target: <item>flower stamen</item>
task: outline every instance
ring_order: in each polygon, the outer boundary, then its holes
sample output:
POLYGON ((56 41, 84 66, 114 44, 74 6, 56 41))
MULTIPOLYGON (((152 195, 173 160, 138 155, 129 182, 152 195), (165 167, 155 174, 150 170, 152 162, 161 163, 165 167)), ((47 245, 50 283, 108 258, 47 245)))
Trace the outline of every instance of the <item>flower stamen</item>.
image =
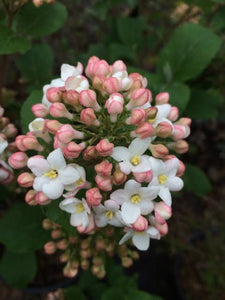
POLYGON ((81 177, 76 181, 76 185, 79 186, 83 184, 84 182, 84 181, 81 177))
POLYGON ((50 171, 45 173, 45 176, 48 177, 50 178, 48 179, 54 179, 58 176, 58 172, 55 170, 50 170, 50 171))
POLYGON ((82 213, 85 209, 83 204, 81 203, 75 205, 76 209, 76 213, 82 213))
POLYGON ((135 166, 139 165, 140 161, 140 157, 139 156, 135 156, 131 159, 131 163, 135 166))
POLYGON ((165 174, 160 175, 158 176, 158 180, 160 184, 165 184, 168 178, 165 174))
POLYGON ((106 212, 105 215, 110 221, 113 217, 114 213, 114 212, 109 210, 109 211, 106 212))
POLYGON ((141 202, 141 197, 137 194, 133 194, 135 195, 132 195, 130 199, 133 204, 137 204, 141 202))

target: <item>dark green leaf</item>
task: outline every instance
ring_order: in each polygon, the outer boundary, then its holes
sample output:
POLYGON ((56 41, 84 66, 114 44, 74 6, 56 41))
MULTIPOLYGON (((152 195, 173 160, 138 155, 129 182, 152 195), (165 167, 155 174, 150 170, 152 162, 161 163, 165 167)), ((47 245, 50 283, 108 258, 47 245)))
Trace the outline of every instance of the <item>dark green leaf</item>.
POLYGON ((36 44, 24 55, 20 57, 20 58, 16 60, 16 63, 23 77, 28 81, 31 86, 34 86, 38 88, 42 86, 50 81, 52 75, 53 61, 53 53, 51 49, 48 45, 44 44, 36 44))
POLYGON ((6 251, 0 263, 0 273, 3 278, 8 284, 18 288, 24 287, 33 279, 35 275, 37 270, 37 266, 35 254, 33 253, 22 253, 22 254, 6 251))
POLYGON ((2 25, 0 25, 0 55, 5 54, 9 54, 17 52, 24 53, 30 48, 30 42, 26 38, 18 36, 10 29, 2 25))
POLYGON ((8 249, 14 252, 22 253, 29 252, 34 250, 39 249, 47 242, 49 238, 49 234, 42 227, 42 221, 44 216, 41 211, 39 207, 31 207, 26 204, 22 203, 16 203, 8 210, 0 221, 0 241, 6 245, 8 249))
POLYGON ((86 297, 85 296, 79 287, 70 287, 68 288, 67 288, 63 290, 65 298, 65 300, 86 300, 86 297))
POLYGON ((199 196, 203 196, 207 194, 211 191, 211 184, 209 180, 203 171, 199 168, 189 164, 186 165, 186 170, 183 178, 184 182, 184 190, 189 191, 187 192, 192 192, 199 196))
POLYGON ((35 103, 40 103, 43 95, 44 94, 40 91, 35 91, 37 90, 33 91, 32 92, 23 104, 20 113, 21 119, 21 123, 24 134, 28 132, 28 127, 29 123, 35 119, 35 117, 32 111, 31 110, 32 105, 37 104, 35 103))
POLYGON ((28 35, 34 38, 39 38, 53 33, 60 29, 65 22, 67 17, 67 12, 65 7, 63 4, 56 2, 50 5, 48 4, 44 4, 38 8, 36 7, 30 2, 22 7, 18 14, 16 19, 18 32, 28 35))
POLYGON ((127 298, 125 299, 130 300, 141 300, 139 299, 144 300, 162 300, 162 298, 161 297, 149 294, 146 292, 138 290, 137 290, 132 289, 128 290, 127 298))
POLYGON ((198 75, 205 69, 212 59, 216 54, 219 49, 221 42, 220 38, 215 35, 208 29, 196 24, 190 23, 186 24, 175 30, 169 41, 160 53, 158 61, 158 70, 162 75, 163 73, 167 81, 175 80, 173 81, 185 81, 189 79, 194 78, 198 75), (170 74, 168 77, 168 70, 170 70, 170 74))
POLYGON ((118 59, 124 59, 125 61, 129 60, 128 61, 134 62, 135 58, 135 52, 133 48, 132 50, 129 46, 117 43, 113 43, 109 45, 110 60, 113 61, 117 60, 118 59))
POLYGON ((112 287, 106 290, 103 294, 101 298, 101 300, 127 300, 126 296, 125 292, 126 294, 126 287, 125 285, 124 289, 120 287, 112 287))

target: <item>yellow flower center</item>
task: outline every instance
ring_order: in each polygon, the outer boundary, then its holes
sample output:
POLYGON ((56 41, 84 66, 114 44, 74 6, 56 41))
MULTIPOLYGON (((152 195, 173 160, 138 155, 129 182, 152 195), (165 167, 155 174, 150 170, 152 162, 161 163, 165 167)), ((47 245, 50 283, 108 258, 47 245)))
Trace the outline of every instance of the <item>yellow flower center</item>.
POLYGON ((79 186, 83 184, 84 182, 82 178, 81 177, 76 181, 76 185, 79 186))
POLYGON ((135 166, 139 165, 140 161, 140 157, 139 156, 135 156, 131 159, 131 163, 135 166))
POLYGON ((76 213, 82 213, 85 209, 83 204, 81 203, 75 205, 76 209, 76 213))
POLYGON ((137 194, 133 194, 135 195, 132 195, 130 199, 133 204, 139 204, 137 203, 141 202, 141 197, 137 194))
POLYGON ((163 174, 158 176, 158 180, 160 184, 165 184, 168 178, 166 175, 163 174))
POLYGON ((154 117, 150 118, 149 117, 148 121, 151 125, 152 124, 155 122, 156 118, 152 118, 154 117))
POLYGON ((45 176, 50 178, 51 179, 55 179, 57 177, 58 173, 56 170, 50 170, 49 172, 45 173, 45 176))
POLYGON ((114 213, 114 212, 109 210, 109 211, 106 212, 105 215, 110 221, 113 217, 114 213))

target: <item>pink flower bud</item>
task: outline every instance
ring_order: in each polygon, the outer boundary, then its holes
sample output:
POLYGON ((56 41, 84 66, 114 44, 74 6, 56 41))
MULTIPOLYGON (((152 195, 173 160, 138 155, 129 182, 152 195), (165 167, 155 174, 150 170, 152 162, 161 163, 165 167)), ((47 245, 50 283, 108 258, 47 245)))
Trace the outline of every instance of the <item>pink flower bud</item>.
POLYGON ((146 111, 142 108, 138 108, 133 110, 132 109, 131 115, 126 121, 127 124, 138 125, 145 121, 147 116, 146 113, 146 111))
POLYGON ((50 106, 49 111, 50 115, 57 118, 67 118, 71 120, 73 119, 73 114, 68 111, 63 103, 59 103, 57 102, 55 103, 54 103, 50 106))
POLYGON ((95 227, 95 222, 93 214, 92 213, 89 217, 89 222, 88 226, 84 228, 82 225, 77 227, 78 232, 87 234, 92 233, 95 229, 96 225, 95 227))
POLYGON ((105 91, 109 94, 115 93, 120 91, 122 88, 121 82, 115 77, 109 77, 104 80, 103 87, 105 91))
POLYGON ((14 153, 9 157, 8 162, 11 167, 15 169, 17 169, 24 168, 27 164, 28 156, 23 152, 16 152, 14 153))
POLYGON ((99 57, 93 56, 90 58, 89 58, 87 66, 85 70, 86 75, 91 78, 94 76, 94 67, 95 63, 99 61, 101 59, 97 58, 99 57))
POLYGON ((138 137, 143 139, 149 137, 153 134, 154 130, 153 126, 148 122, 146 122, 144 123, 139 126, 138 127, 135 131, 135 133, 136 133, 138 137))
POLYGON ((192 121, 192 119, 184 117, 182 118, 181 118, 174 124, 186 126, 190 126, 192 121))
POLYGON ((103 92, 103 83, 105 79, 105 78, 101 76, 95 76, 92 80, 92 84, 93 88, 100 91, 101 92, 103 92))
POLYGON ((0 118, 3 117, 5 111, 3 107, 0 106, 0 118))
POLYGON ((184 164, 180 159, 179 162, 177 173, 176 175, 179 177, 182 177, 184 173, 186 168, 184 164))
POLYGON ((102 199, 102 194, 101 196, 100 192, 98 188, 93 188, 86 191, 86 199, 89 206, 98 206, 100 203, 102 199))
POLYGON ((169 137, 171 134, 173 130, 172 126, 167 122, 160 122, 155 129, 155 134, 160 137, 163 138, 169 137))
POLYGON ((63 125, 57 130, 57 131, 56 135, 59 141, 64 144, 68 144, 72 139, 82 139, 84 136, 85 135, 81 132, 74 129, 71 125, 67 124, 63 125))
POLYGON ((151 224, 152 225, 158 230, 161 236, 165 236, 168 232, 168 226, 166 222, 162 224, 158 222, 158 220, 153 216, 152 215, 149 219, 149 220, 151 224))
POLYGON ((51 235, 52 239, 58 239, 62 237, 63 235, 62 229, 61 231, 59 228, 55 228, 57 229, 52 230, 51 235))
POLYGON ((106 61, 104 60, 98 60, 97 62, 96 60, 93 66, 92 72, 92 76, 91 77, 98 75, 96 76, 102 76, 106 77, 110 72, 111 71, 110 67, 106 61))
POLYGON ((18 184, 23 187, 31 187, 33 184, 35 176, 32 174, 27 172, 23 172, 25 173, 20 174, 17 179, 18 184))
POLYGON ((162 144, 150 144, 149 148, 151 152, 153 157, 158 158, 163 158, 169 154, 169 149, 168 151, 167 147, 162 144))
POLYGON ((106 176, 104 176, 96 175, 95 180, 99 188, 104 191, 111 191, 112 189, 112 185, 111 178, 106 176))
POLYGON ((140 89, 135 89, 131 94, 129 103, 126 106, 127 109, 130 110, 135 107, 144 105, 145 103, 153 101, 152 100, 152 94, 150 90, 142 88, 138 88, 140 89))
POLYGON ((3 131, 5 135, 9 138, 10 138, 14 137, 17 133, 17 129, 14 125, 14 124, 11 123, 9 124, 5 127, 3 131))
POLYGON ((2 127, 4 127, 10 123, 10 122, 9 118, 5 117, 2 117, 1 120, 2 127))
POLYGON ((139 216, 135 222, 135 223, 132 224, 132 227, 135 231, 142 232, 146 230, 148 226, 148 221, 143 216, 139 216))
MULTIPOLYGON (((28 134, 22 138, 21 142, 23 146, 26 150, 30 150, 43 151, 43 148, 39 143, 36 137, 31 135, 28 135, 28 134)), ((18 147, 22 152, 24 150, 22 149, 21 149, 18 147)))
POLYGON ((83 154, 83 158, 86 160, 89 160, 97 158, 98 154, 98 153, 95 146, 89 146, 84 150, 83 154))
POLYGON ((100 123, 97 119, 93 109, 91 108, 86 108, 81 111, 80 117, 81 121, 87 125, 88 126, 92 125, 97 126, 101 125, 100 124, 100 123))
POLYGON ((118 60, 114 62, 112 66, 112 73, 115 73, 121 71, 126 71, 127 69, 126 65, 125 64, 122 60, 118 60))
POLYGON ((11 169, 4 161, 0 160, 0 183, 3 184, 7 184, 11 182, 13 180, 14 176, 11 169))
POLYGON ((171 121, 173 122, 176 121, 179 115, 179 111, 177 107, 171 107, 171 110, 167 118, 171 121))
POLYGON ((26 135, 18 135, 15 140, 16 146, 20 151, 27 151, 27 149, 22 143, 22 141, 25 136, 26 135))
POLYGON ((126 181, 127 177, 127 175, 118 169, 113 173, 113 184, 118 185, 120 185, 126 181))
POLYGON ((53 145, 54 149, 56 149, 61 148, 59 149, 64 150, 64 148, 65 148, 67 144, 61 143, 56 134, 54 137, 54 141, 53 145))
POLYGON ((69 244, 68 240, 67 239, 63 239, 57 242, 57 248, 60 250, 66 250, 68 248, 69 244))
POLYGON ((40 191, 36 193, 36 198, 35 198, 37 203, 40 205, 46 205, 50 203, 52 201, 42 192, 40 191))
POLYGON ((73 90, 68 90, 63 93, 63 99, 65 103, 70 105, 74 107, 78 112, 81 108, 79 101, 79 93, 77 91, 73 90))
POLYGON ((183 139, 189 136, 190 132, 190 127, 185 125, 180 125, 174 124, 174 130, 172 136, 172 138, 176 141, 182 139, 183 139))
POLYGON ((112 169, 113 165, 106 160, 103 160, 103 161, 95 166, 95 169, 96 173, 97 173, 102 176, 110 176, 111 174, 112 169))
POLYGON ((158 94, 157 94, 155 98, 156 105, 160 105, 168 103, 169 99, 169 97, 170 97, 168 92, 162 92, 158 94))
POLYGON ((33 206, 37 205, 37 203, 35 198, 36 194, 36 191, 32 190, 30 190, 26 193, 25 197, 25 201, 28 205, 33 206))
POLYGON ((79 96, 79 100, 81 104, 82 105, 89 108, 93 108, 95 111, 99 111, 100 109, 99 103, 98 105, 96 98, 96 94, 95 91, 91 90, 84 90, 80 92, 79 96))
POLYGON ((141 74, 137 73, 131 73, 130 75, 129 73, 129 78, 132 79, 132 85, 130 89, 130 90, 134 91, 133 90, 141 88, 146 88, 147 84, 147 79, 142 76, 141 74))
POLYGON ((153 175, 152 170, 148 170, 150 171, 135 173, 133 173, 134 178, 135 176, 136 181, 140 183, 145 182, 150 183, 153 177, 153 175))
POLYGON ((80 155, 81 151, 85 148, 85 143, 82 143, 78 144, 74 142, 70 142, 63 150, 64 156, 68 158, 76 158, 80 155))
POLYGON ((99 155, 104 157, 106 156, 110 156, 113 152, 114 144, 109 142, 108 139, 104 139, 100 141, 96 146, 96 150, 97 150, 99 155))
POLYGON ((58 102, 60 102, 62 98, 62 93, 61 88, 57 87, 52 87, 48 89, 46 93, 46 96, 49 102, 53 103, 58 102))
POLYGON ((44 250, 46 254, 51 254, 55 253, 57 248, 56 249, 56 244, 52 241, 47 242, 44 246, 44 250))
POLYGON ((112 115, 116 115, 122 113, 123 109, 123 107, 124 99, 122 95, 118 93, 113 93, 113 95, 112 93, 107 101, 106 100, 105 106, 107 109, 109 114, 112 115))
POLYGON ((156 221, 157 219, 159 223, 164 224, 166 219, 167 221, 172 215, 172 208, 166 204, 162 201, 155 203, 154 208, 156 221))
POLYGON ((62 124, 56 120, 45 120, 45 126, 48 131, 53 134, 55 134, 62 124))
POLYGON ((188 143, 184 140, 180 140, 178 141, 177 141, 173 143, 169 143, 167 144, 168 148, 173 150, 179 154, 182 154, 188 151, 189 147, 188 143))

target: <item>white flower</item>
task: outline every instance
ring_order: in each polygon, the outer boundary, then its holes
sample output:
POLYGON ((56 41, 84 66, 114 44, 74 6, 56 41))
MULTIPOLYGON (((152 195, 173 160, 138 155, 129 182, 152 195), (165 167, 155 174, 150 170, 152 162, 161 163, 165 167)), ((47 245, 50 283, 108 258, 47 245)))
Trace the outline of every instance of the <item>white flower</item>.
POLYGON ((127 90, 131 87, 132 83, 132 79, 128 77, 128 75, 127 71, 120 71, 113 73, 112 76, 113 77, 117 78, 121 83, 122 90, 127 90))
POLYGON ((166 118, 169 116, 171 109, 171 105, 167 104, 161 104, 163 105, 158 105, 154 106, 157 108, 157 113, 154 119, 150 119, 148 120, 154 128, 157 127, 158 124, 162 122, 166 122, 170 124, 173 128, 173 125, 171 121, 166 118))
POLYGON ((158 187, 141 187, 141 184, 134 180, 130 180, 125 183, 124 189, 120 189, 115 191, 110 195, 110 199, 118 203, 121 207, 121 214, 123 221, 127 224, 133 224, 141 214, 144 215, 148 215, 154 209, 154 205, 152 200, 156 198, 158 193, 159 189, 158 187))
POLYGON ((89 208, 85 199, 82 199, 82 201, 76 198, 68 198, 64 200, 59 204, 60 209, 61 209, 71 214, 70 220, 70 224, 75 227, 82 226, 85 228, 88 226, 89 222, 89 220, 90 208, 89 208))
POLYGON ((36 137, 39 137, 43 139, 47 142, 49 142, 51 140, 50 136, 46 130, 45 132, 45 119, 41 118, 36 118, 28 125, 29 131, 34 133, 36 137))
POLYGON ((138 172, 136 173, 149 171, 151 169, 151 165, 149 161, 149 156, 145 155, 142 155, 148 148, 150 144, 151 140, 151 138, 143 139, 135 138, 131 143, 128 148, 121 146, 115 147, 113 150, 113 154, 111 155, 115 160, 119 162, 120 167, 121 171, 125 173, 126 174, 130 174, 130 172, 138 172))
POLYGON ((84 90, 88 90, 89 88, 89 83, 87 79, 83 76, 81 75, 77 75, 79 76, 72 76, 68 77, 65 83, 65 87, 67 91, 69 90, 73 90, 79 92, 83 91, 84 90))
POLYGON ((158 195, 167 205, 171 206, 172 198, 170 192, 171 191, 178 191, 182 189, 183 187, 183 180, 180 178, 176 176, 177 171, 179 163, 179 159, 175 158, 170 159, 165 162, 163 162, 159 159, 158 159, 151 157, 150 160, 152 168, 153 174, 153 178, 151 182, 149 183, 148 187, 158 186, 160 188, 159 191, 158 195))
POLYGON ((95 218, 96 225, 99 227, 104 227, 108 224, 119 227, 124 225, 122 221, 121 214, 119 210, 119 205, 116 201, 112 200, 106 200, 104 203, 104 205, 101 205, 94 207, 95 213, 96 213, 95 218))
POLYGON ((7 147, 8 146, 8 142, 0 136, 0 154, 2 154, 7 147))
POLYGON ((158 231, 155 227, 151 226, 149 226, 146 231, 141 232, 135 231, 132 229, 128 229, 126 233, 120 241, 119 243, 120 245, 122 244, 131 238, 133 243, 139 250, 144 251, 148 249, 150 244, 150 238, 156 239, 160 239, 160 235, 158 231))
POLYGON ((47 159, 45 159, 41 156, 36 156, 32 157, 28 160, 27 165, 36 176, 37 176, 34 181, 33 186, 34 190, 41 191, 45 194, 51 199, 55 199, 59 198, 62 194, 65 186, 75 182, 79 179, 79 174, 75 168, 71 165, 67 165, 63 156, 62 151, 59 147, 48 155, 47 159))

